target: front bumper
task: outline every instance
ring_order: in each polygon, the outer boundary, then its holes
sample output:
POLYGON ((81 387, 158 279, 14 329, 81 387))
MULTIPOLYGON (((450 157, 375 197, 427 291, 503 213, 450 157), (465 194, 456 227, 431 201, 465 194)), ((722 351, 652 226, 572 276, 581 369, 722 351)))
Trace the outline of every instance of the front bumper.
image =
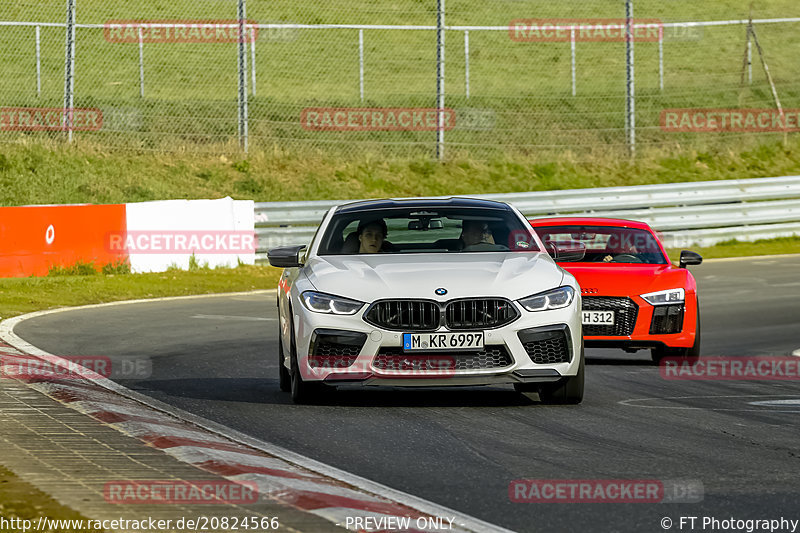
MULTIPOLYGON (((301 305, 293 307, 299 370, 304 380, 325 382, 331 384, 357 383, 367 385, 402 386, 460 386, 552 382, 577 374, 582 350, 580 315, 578 309, 580 298, 576 298, 568 308, 530 313, 514 302, 521 314, 516 320, 502 327, 484 330, 485 353, 432 351, 424 354, 403 351, 402 334, 414 331, 393 331, 373 326, 363 320, 363 310, 352 316, 340 316, 311 312, 301 305), (552 357, 561 349, 565 350, 565 357, 552 357), (329 338, 338 342, 326 344, 329 338)), ((449 332, 442 326, 438 332, 449 332)))
MULTIPOLYGON (((626 316, 635 315, 635 321, 630 331, 623 334, 602 335, 592 334, 592 328, 586 327, 584 339, 586 347, 619 348, 631 350, 662 347, 681 348, 690 348, 695 344, 698 310, 695 292, 687 292, 683 306, 653 306, 639 296, 615 297, 597 295, 597 299, 629 299, 635 310, 625 309, 626 316), (674 333, 661 333, 661 331, 674 331, 674 333)), ((584 310, 596 310, 592 298, 584 296, 584 310)))

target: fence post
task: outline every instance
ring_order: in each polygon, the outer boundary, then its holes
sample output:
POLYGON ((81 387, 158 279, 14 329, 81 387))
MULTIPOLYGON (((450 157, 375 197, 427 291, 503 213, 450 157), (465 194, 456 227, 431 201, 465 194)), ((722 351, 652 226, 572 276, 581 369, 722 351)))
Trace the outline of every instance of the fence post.
POLYGON ((445 35, 444 31, 445 25, 445 0, 437 0, 437 106, 438 110, 437 133, 437 142, 436 153, 437 159, 442 160, 444 157, 444 133, 445 79, 445 35))
POLYGON ((36 68, 37 90, 37 98, 41 96, 41 63, 40 40, 40 26, 36 24, 35 31, 35 50, 36 68))
POLYGON ((67 14, 66 27, 65 50, 65 81, 64 96, 63 127, 67 134, 68 142, 72 142, 73 132, 74 79, 75 28, 75 13, 76 9, 75 0, 67 0, 67 14))
POLYGON ((464 30, 464 43, 465 65, 465 80, 466 98, 468 99, 470 96, 470 77, 469 46, 469 30, 464 30))
POLYGON ((139 26, 138 29, 139 61, 140 89, 140 98, 144 98, 144 72, 143 49, 143 31, 141 26, 139 26))
POLYGON ((572 96, 576 96, 576 43, 575 28, 573 25, 570 29, 571 55, 571 68, 572 90, 572 96))
POLYGON ((238 72, 238 114, 239 136, 240 147, 247 153, 248 151, 248 115, 247 106, 248 102, 247 83, 247 66, 246 43, 246 0, 239 0, 238 3, 238 72))
POLYGON ((359 79, 360 99, 363 103, 364 97, 364 42, 363 29, 359 29, 359 79))
POLYGON ((626 0, 625 6, 626 16, 626 83, 626 131, 628 139, 629 152, 632 159, 635 155, 635 108, 634 93, 635 89, 634 80, 634 75, 633 16, 633 0, 626 0))
POLYGON ((257 95, 256 83, 257 78, 256 63, 256 44, 257 26, 254 25, 250 27, 250 32, 251 40, 250 38, 251 54, 251 75, 252 95, 255 96, 257 95))
POLYGON ((660 90, 663 91, 664 87, 664 82, 663 84, 664 76, 663 51, 663 24, 660 24, 659 27, 658 47, 659 57, 659 82, 660 90))
POLYGON ((748 80, 748 84, 752 84, 752 43, 751 38, 750 25, 748 25, 747 30, 746 38, 747 42, 747 60, 748 80))

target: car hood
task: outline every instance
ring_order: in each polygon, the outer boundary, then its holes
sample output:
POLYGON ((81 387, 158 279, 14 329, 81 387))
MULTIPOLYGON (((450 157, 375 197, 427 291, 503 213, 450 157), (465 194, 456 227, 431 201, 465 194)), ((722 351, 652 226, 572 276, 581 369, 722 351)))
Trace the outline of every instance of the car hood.
POLYGON ((560 266, 575 276, 585 296, 590 296, 594 294, 608 296, 622 296, 639 295, 660 290, 683 287, 687 288, 688 270, 678 268, 670 264, 664 265, 622 264, 579 264, 561 263, 560 266))
POLYGON ((303 268, 309 280, 318 291, 347 297, 367 302, 387 298, 423 298, 441 301, 476 296, 497 296, 514 300, 552 288, 560 286, 565 274, 543 253, 482 253, 440 254, 317 256, 311 259, 303 268), (445 288, 448 294, 440 296, 433 292, 438 288, 445 288))

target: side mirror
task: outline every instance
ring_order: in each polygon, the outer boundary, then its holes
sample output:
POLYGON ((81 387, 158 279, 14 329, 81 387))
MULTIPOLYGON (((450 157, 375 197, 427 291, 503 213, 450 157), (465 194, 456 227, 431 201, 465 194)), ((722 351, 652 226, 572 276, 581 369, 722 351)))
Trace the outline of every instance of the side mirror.
POLYGON ((547 250, 556 262, 577 262, 582 260, 585 256, 586 250, 586 246, 584 243, 577 241, 549 241, 545 243, 547 250))
POLYGON ((680 255, 679 264, 680 268, 685 268, 690 265, 698 265, 702 263, 702 257, 698 254, 694 252, 686 250, 682 250, 680 255))
POLYGON ((296 246, 281 247, 268 250, 268 259, 271 266, 282 268, 302 267, 303 263, 299 260, 300 252, 308 246, 304 245, 294 245, 296 246))

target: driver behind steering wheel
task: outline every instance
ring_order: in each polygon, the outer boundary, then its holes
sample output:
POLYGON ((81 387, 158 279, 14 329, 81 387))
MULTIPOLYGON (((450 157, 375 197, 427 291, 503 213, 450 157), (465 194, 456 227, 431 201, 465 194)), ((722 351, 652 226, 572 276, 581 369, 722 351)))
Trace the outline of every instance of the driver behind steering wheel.
POLYGON ((619 251, 614 254, 609 253, 602 258, 602 262, 609 262, 613 261, 616 257, 626 255, 632 255, 638 259, 638 248, 632 244, 624 247, 619 251))
POLYGON ((459 239, 461 243, 460 249, 479 244, 495 244, 491 228, 487 222, 482 220, 464 220, 462 226, 462 232, 459 239))

